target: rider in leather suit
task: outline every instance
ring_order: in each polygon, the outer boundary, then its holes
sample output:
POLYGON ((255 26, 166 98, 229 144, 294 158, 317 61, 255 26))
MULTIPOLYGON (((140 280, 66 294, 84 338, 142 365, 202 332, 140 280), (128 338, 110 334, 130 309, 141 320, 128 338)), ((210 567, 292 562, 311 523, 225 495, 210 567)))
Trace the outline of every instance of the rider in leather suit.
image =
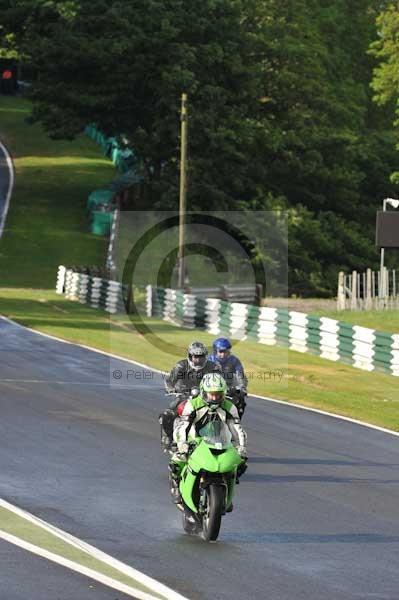
POLYGON ((248 380, 244 373, 244 369, 240 360, 235 355, 231 354, 232 345, 229 339, 220 337, 213 342, 213 354, 209 356, 209 360, 220 366, 223 376, 227 383, 228 393, 232 398, 237 407, 241 418, 244 413, 246 402, 248 380))
POLYGON ((187 461, 189 450, 189 435, 196 436, 201 428, 208 422, 216 418, 225 422, 229 428, 232 435, 232 440, 243 461, 237 473, 238 477, 246 471, 247 447, 247 435, 241 424, 236 406, 226 398, 227 385, 221 374, 217 373, 210 373, 205 375, 200 385, 200 390, 197 396, 187 400, 181 415, 175 421, 173 436, 177 446, 177 451, 172 455, 169 467, 171 491, 174 502, 178 505, 181 501, 179 489, 180 474, 182 465, 187 461))
POLYGON ((221 367, 217 364, 207 359, 208 353, 206 346, 202 342, 194 341, 188 346, 187 358, 177 362, 165 380, 166 391, 170 393, 179 392, 184 396, 177 397, 170 403, 169 408, 160 415, 160 421, 163 432, 162 439, 164 447, 167 448, 172 444, 173 434, 173 424, 175 419, 178 414, 178 410, 182 411, 182 405, 179 410, 179 405, 183 404, 190 395, 192 390, 198 391, 203 376, 208 373, 221 372, 221 367))

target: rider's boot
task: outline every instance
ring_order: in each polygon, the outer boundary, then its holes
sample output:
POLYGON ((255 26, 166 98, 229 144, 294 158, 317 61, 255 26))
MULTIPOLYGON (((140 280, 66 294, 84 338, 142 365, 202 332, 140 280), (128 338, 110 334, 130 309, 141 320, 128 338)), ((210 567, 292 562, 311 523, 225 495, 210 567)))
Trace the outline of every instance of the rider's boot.
POLYGON ((246 471, 248 467, 247 463, 247 459, 243 459, 243 461, 238 465, 237 469, 236 480, 236 484, 239 484, 240 482, 240 478, 246 471))
POLYGON ((165 453, 169 450, 170 450, 172 443, 172 441, 163 429, 162 427, 161 429, 161 446, 163 450, 165 453))
POLYGON ((173 440, 173 424, 175 417, 174 412, 168 409, 159 415, 159 421, 161 428, 161 447, 165 453, 172 450, 173 440))
POLYGON ((174 504, 182 504, 182 499, 179 488, 180 478, 180 470, 177 464, 172 462, 169 465, 169 476, 170 490, 174 504))

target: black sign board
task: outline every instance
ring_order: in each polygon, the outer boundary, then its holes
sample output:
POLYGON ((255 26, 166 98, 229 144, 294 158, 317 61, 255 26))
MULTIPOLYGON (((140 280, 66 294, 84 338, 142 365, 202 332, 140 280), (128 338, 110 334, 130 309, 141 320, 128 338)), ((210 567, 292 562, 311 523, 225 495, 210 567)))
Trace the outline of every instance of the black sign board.
POLYGON ((376 246, 380 248, 395 248, 399 249, 399 211, 377 211, 376 230, 376 246))

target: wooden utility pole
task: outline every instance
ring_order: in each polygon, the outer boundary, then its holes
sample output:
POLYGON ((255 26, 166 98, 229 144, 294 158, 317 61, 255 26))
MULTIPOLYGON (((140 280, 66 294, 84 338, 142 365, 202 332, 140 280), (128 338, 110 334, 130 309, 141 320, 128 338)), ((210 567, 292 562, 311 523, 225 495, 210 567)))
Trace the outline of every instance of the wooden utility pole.
POLYGON ((186 175, 187 161, 187 134, 188 122, 187 99, 187 94, 183 93, 182 95, 181 112, 181 150, 180 173, 180 185, 179 208, 179 259, 178 282, 178 287, 183 289, 185 282, 185 265, 184 254, 185 232, 186 195, 187 191, 186 175))

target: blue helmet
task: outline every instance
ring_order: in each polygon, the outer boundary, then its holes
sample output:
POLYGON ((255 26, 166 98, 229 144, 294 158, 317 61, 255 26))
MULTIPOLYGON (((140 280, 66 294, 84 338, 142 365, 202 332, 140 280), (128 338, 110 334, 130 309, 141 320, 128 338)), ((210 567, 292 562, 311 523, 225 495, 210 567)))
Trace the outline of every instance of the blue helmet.
POLYGON ((222 338, 217 338, 213 343, 213 348, 214 352, 216 352, 221 350, 223 351, 230 350, 232 346, 229 340, 229 339, 221 337, 222 338))

